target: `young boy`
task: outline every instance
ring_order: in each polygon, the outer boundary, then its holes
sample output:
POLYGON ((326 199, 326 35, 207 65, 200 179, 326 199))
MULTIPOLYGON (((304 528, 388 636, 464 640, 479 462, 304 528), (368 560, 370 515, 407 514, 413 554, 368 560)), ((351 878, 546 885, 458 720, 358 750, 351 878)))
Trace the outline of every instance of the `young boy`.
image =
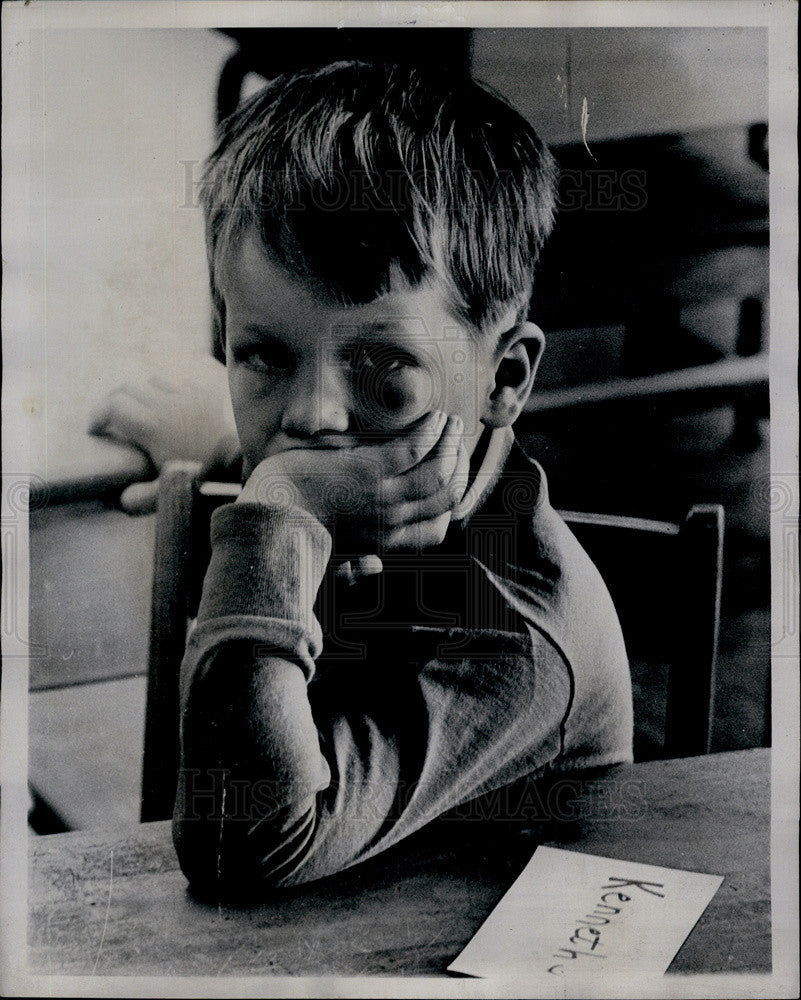
POLYGON ((611 600, 595 568, 550 505, 543 470, 519 450, 511 429, 531 389, 544 339, 526 319, 536 258, 552 224, 555 180, 553 161, 531 128, 512 108, 479 86, 404 69, 343 62, 272 82, 228 120, 208 165, 203 190, 211 275, 243 460, 243 492, 213 515, 211 561, 181 673, 182 761, 174 822, 175 845, 190 882, 218 893, 286 886, 328 875, 376 854, 452 808, 519 778, 630 760, 632 727, 630 682, 624 646, 611 600))

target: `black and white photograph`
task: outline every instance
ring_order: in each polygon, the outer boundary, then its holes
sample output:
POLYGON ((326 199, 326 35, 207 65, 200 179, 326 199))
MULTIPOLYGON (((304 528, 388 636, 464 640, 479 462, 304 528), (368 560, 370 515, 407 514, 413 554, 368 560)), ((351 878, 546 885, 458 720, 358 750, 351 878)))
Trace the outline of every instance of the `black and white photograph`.
POLYGON ((797 8, 792 2, 308 2, 20 0, 2 5, 2 638, 0 987, 6 996, 783 997, 798 995, 799 654, 797 8))

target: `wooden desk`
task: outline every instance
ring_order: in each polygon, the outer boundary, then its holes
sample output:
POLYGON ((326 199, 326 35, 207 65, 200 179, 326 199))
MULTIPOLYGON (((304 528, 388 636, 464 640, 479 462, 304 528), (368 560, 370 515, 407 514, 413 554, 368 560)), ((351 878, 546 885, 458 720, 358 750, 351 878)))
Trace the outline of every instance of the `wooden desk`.
MULTIPOLYGON (((262 905, 248 908, 210 905, 191 898, 173 852, 168 823, 146 824, 125 834, 97 831, 60 834, 38 839, 33 850, 29 902, 30 970, 58 974, 137 975, 243 975, 266 974, 329 975, 442 975, 525 865, 541 838, 530 823, 444 819, 374 860, 328 880, 281 893, 262 905)), ((767 972, 771 966, 769 849, 770 759, 768 750, 751 750, 698 758, 634 765, 582 783, 578 800, 579 820, 550 824, 547 842, 573 850, 725 875, 725 881, 672 964, 670 972, 767 972)), ((564 808, 578 790, 578 779, 563 795, 564 808)))

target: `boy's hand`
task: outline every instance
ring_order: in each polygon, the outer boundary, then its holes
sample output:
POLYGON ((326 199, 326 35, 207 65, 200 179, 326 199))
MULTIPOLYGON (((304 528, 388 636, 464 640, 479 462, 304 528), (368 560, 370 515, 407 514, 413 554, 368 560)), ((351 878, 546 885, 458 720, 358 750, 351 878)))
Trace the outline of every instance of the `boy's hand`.
POLYGON ((299 448, 281 452, 262 461, 253 471, 237 501, 300 506, 326 524, 337 523, 337 542, 349 551, 371 552, 378 548, 386 550, 437 545, 443 540, 454 508, 466 492, 469 470, 469 456, 463 442, 462 419, 437 412, 428 415, 409 430, 385 443, 347 448, 299 448))

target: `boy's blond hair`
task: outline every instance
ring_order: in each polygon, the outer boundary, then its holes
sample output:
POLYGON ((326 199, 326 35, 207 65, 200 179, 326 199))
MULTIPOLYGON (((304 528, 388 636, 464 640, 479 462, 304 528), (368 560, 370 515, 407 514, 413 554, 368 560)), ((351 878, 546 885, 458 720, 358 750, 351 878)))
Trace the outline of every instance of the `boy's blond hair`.
POLYGON ((293 274, 316 282, 333 300, 347 305, 370 302, 387 290, 394 273, 413 285, 431 276, 445 289, 453 316, 480 331, 514 308, 525 317, 532 290, 535 263, 553 224, 556 172, 554 160, 531 126, 501 98, 475 82, 405 67, 341 62, 273 80, 222 124, 219 145, 207 161, 202 189, 211 279, 220 325, 224 333, 224 308, 217 281, 223 258, 248 226, 255 226, 267 251, 293 274))

